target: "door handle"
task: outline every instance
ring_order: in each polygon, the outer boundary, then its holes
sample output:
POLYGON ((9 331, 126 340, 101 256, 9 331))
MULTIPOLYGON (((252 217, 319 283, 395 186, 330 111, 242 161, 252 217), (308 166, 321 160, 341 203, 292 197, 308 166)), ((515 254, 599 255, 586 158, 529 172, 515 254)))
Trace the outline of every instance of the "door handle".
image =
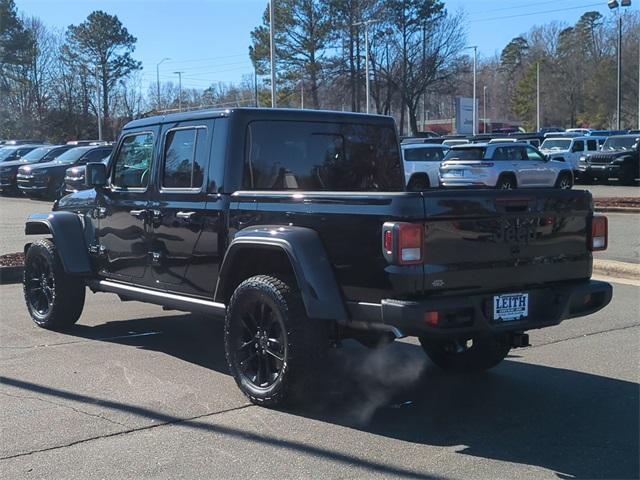
POLYGON ((197 213, 193 211, 186 212, 182 211, 180 211, 176 213, 176 217, 182 219, 186 221, 190 221, 195 214, 197 213))
POLYGON ((142 209, 143 210, 132 210, 128 213, 131 213, 129 214, 139 219, 145 219, 146 217, 146 210, 142 209))

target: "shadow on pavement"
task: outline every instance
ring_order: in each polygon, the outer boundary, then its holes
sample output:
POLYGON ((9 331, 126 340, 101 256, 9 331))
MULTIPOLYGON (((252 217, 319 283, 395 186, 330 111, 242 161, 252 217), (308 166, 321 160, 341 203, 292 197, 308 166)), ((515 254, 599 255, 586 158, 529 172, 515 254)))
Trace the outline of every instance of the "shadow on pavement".
MULTIPOLYGON (((401 342, 376 350, 369 350, 347 341, 344 348, 333 350, 324 369, 323 392, 310 405, 287 411, 291 414, 349 427, 387 437, 430 446, 455 447, 459 454, 541 467, 555 471, 562 477, 595 478, 639 478, 639 386, 635 383, 569 370, 519 362, 512 357, 490 372, 474 376, 446 375, 430 364, 419 346, 401 342)), ((70 336, 118 343, 161 352, 227 374, 227 368, 224 356, 222 322, 200 316, 182 315, 111 322, 95 326, 77 325, 69 332, 70 336), (161 331, 158 335, 125 337, 143 331, 161 331)), ((390 474, 424 477, 422 473, 369 462, 344 454, 244 431, 186 420, 183 424, 244 438, 250 441, 263 442, 390 474)), ((89 402, 164 422, 181 421, 142 407, 97 399, 6 378, 2 380, 16 387, 82 402, 89 402)))

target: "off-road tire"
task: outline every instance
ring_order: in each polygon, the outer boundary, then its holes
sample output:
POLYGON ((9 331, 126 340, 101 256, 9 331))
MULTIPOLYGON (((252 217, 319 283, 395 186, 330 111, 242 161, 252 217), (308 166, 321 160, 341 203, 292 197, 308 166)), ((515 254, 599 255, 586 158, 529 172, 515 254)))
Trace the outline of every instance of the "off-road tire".
POLYGON ((559 189, 571 189, 573 186, 573 179, 570 173, 563 172, 558 175, 558 177, 556 181, 555 187, 559 189))
POLYGON ((419 338, 420 344, 427 355, 435 365, 445 371, 459 373, 474 373, 484 371, 492 368, 499 364, 508 354, 511 348, 507 336, 484 336, 473 339, 473 343, 470 347, 458 352, 454 351, 457 344, 450 340, 419 338))
POLYGON ((66 330, 76 323, 82 312, 85 300, 85 284, 82 278, 70 275, 65 272, 54 243, 48 239, 41 239, 33 243, 26 252, 23 279, 23 290, 27 308, 34 322, 42 328, 53 330, 66 330), (47 307, 44 306, 43 301, 47 301, 47 307), (38 293, 38 287, 42 293, 38 293))
POLYGON ((430 188, 430 181, 428 175, 424 173, 418 173, 411 176, 407 185, 407 190, 413 192, 418 191, 422 191, 426 190, 430 188))
POLYGON ((224 338, 226 357, 229 369, 241 391, 255 404, 270 407, 301 402, 314 392, 316 385, 314 381, 321 366, 328 346, 327 327, 325 321, 307 318, 301 295, 295 290, 293 281, 286 281, 272 276, 258 275, 243 281, 235 290, 229 302, 225 322, 225 331, 224 338), (276 353, 282 356, 283 361, 277 361, 268 355, 264 355, 278 372, 271 382, 259 382, 261 386, 256 385, 257 376, 252 380, 248 374, 243 371, 247 351, 241 347, 254 338, 254 344, 247 346, 249 351, 260 349, 260 343, 247 327, 246 315, 251 315, 247 312, 264 304, 271 311, 271 318, 263 323, 268 322, 279 327, 284 334, 281 347, 276 353))
POLYGON ((501 175, 498 180, 496 187, 498 189, 513 189, 517 188, 517 183, 513 175, 507 174, 505 175, 501 175))

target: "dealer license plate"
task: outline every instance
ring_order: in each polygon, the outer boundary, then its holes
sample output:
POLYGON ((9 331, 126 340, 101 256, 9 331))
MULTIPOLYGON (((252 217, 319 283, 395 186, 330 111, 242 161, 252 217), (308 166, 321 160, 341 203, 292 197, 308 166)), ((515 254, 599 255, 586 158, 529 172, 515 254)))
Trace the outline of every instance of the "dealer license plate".
POLYGON ((463 177, 464 175, 464 170, 448 170, 446 173, 447 176, 458 177, 463 177))
POLYGON ((509 294, 494 296, 493 301, 493 320, 507 322, 522 319, 528 317, 528 307, 529 295, 526 293, 515 293, 513 294, 509 294))

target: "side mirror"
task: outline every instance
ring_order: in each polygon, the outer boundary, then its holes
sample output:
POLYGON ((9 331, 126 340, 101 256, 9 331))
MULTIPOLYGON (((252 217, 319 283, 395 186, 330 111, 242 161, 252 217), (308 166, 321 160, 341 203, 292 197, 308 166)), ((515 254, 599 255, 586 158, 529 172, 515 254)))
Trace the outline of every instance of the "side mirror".
POLYGON ((98 188, 103 187, 107 184, 107 172, 106 165, 97 161, 96 163, 88 163, 85 168, 86 168, 85 175, 85 184, 90 187, 98 188))

